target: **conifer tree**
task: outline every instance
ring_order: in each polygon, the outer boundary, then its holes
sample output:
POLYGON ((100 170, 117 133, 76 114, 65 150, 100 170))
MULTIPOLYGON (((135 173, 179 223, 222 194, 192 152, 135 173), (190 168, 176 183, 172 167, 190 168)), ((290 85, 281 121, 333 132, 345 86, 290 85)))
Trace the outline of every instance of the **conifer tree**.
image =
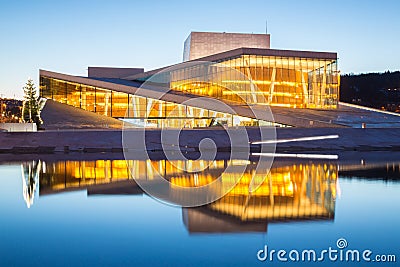
POLYGON ((36 123, 39 127, 42 122, 41 118, 40 117, 40 113, 42 104, 38 96, 37 95, 37 91, 32 79, 29 79, 26 84, 23 88, 24 92, 24 99, 23 112, 22 112, 24 122, 35 123, 36 123))

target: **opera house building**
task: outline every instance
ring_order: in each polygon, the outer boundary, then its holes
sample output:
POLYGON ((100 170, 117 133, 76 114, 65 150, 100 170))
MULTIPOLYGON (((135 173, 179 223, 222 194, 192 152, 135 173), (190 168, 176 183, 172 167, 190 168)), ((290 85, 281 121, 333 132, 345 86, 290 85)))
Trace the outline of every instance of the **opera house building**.
POLYGON ((337 62, 337 53, 329 52, 299 51, 270 49, 270 34, 216 33, 192 32, 184 43, 183 62, 177 64, 146 72, 141 68, 88 67, 88 77, 74 76, 40 69, 40 96, 50 100, 109 117, 128 120, 136 126, 162 128, 182 128, 209 127, 214 125, 235 126, 315 127, 343 127, 325 112, 339 110, 339 91, 340 79, 337 62), (274 116, 273 120, 267 116, 255 116, 253 109, 260 111, 270 109, 274 116), (226 109, 212 103, 216 100, 225 104, 226 109), (294 114, 302 114, 295 119, 294 114))

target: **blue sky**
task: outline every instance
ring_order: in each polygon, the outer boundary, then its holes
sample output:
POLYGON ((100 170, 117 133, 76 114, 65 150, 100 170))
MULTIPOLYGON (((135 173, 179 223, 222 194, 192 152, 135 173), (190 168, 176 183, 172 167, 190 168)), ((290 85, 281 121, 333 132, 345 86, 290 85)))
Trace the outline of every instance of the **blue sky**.
POLYGON ((271 35, 271 48, 283 49, 327 51, 338 52, 339 66, 342 73, 354 73, 391 71, 400 70, 400 1, 393 0, 369 1, 284 1, 250 1, 207 1, 119 1, 54 1, 6 1, 0 0, 0 96, 22 97, 22 87, 30 76, 37 85, 39 68, 77 75, 87 75, 87 66, 143 67, 147 70, 180 62, 182 58, 183 43, 190 31, 203 31, 261 33, 265 33, 265 21, 268 20, 268 31, 271 35))

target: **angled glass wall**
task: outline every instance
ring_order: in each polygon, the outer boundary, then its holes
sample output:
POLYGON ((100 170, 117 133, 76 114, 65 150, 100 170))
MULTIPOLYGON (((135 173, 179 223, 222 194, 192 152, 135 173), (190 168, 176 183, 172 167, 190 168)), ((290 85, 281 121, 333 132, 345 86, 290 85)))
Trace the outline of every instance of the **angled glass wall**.
POLYGON ((66 104, 102 115, 117 118, 123 118, 132 124, 138 127, 169 128, 190 128, 201 127, 224 126, 230 127, 235 126, 262 126, 287 127, 287 125, 255 119, 217 111, 209 109, 205 109, 141 96, 125 93, 68 81, 61 80, 49 77, 40 76, 40 94, 42 97, 66 104))
POLYGON ((191 94, 208 96, 238 102, 295 108, 311 108, 332 109, 337 108, 339 91, 339 76, 337 68, 337 61, 332 59, 325 59, 248 55, 244 55, 233 58, 224 59, 207 66, 203 64, 179 68, 170 72, 170 88, 176 90, 191 94), (240 78, 241 73, 246 75, 248 79, 240 78))

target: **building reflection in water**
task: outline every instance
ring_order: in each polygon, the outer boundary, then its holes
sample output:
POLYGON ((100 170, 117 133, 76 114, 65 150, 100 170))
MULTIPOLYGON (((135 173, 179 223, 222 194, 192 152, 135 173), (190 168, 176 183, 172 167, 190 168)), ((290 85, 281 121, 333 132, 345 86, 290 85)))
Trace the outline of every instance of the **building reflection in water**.
MULTIPOLYGON (((147 180, 150 184, 158 172, 170 181, 172 186, 195 187, 205 185, 221 177, 219 181, 221 187, 231 186, 233 182, 239 179, 239 183, 226 195, 219 200, 205 206, 197 208, 182 208, 184 223, 190 233, 213 232, 266 232, 268 222, 282 221, 322 219, 330 220, 334 219, 336 190, 338 168, 336 162, 308 162, 276 161, 270 171, 266 170, 255 170, 257 166, 256 162, 238 160, 232 164, 247 164, 245 174, 225 173, 225 167, 232 163, 226 160, 205 161, 201 160, 173 161, 163 160, 99 160, 95 161, 76 161, 44 162, 35 165, 23 164, 24 173, 32 173, 36 165, 39 188, 39 195, 51 194, 86 189, 89 195, 98 194, 142 194, 141 188, 135 183, 135 179, 147 180), (262 184, 255 190, 250 190, 252 178, 262 184)), ((34 177, 31 183, 26 183, 32 187, 36 182, 34 177)), ((33 199, 27 198, 31 204, 33 199)))
MULTIPOLYGON (((273 167, 260 187, 253 192, 249 191, 251 179, 264 179, 262 175, 254 176, 254 169, 250 168, 242 177, 237 185, 227 194, 219 200, 204 207, 183 209, 183 220, 190 233, 214 232, 243 232, 266 231, 268 222, 280 221, 307 220, 325 219, 330 220, 334 218, 335 206, 337 173, 338 169, 336 164, 324 163, 306 163, 281 165, 277 167, 273 167)), ((232 177, 223 177, 223 181, 229 183, 232 177)))

